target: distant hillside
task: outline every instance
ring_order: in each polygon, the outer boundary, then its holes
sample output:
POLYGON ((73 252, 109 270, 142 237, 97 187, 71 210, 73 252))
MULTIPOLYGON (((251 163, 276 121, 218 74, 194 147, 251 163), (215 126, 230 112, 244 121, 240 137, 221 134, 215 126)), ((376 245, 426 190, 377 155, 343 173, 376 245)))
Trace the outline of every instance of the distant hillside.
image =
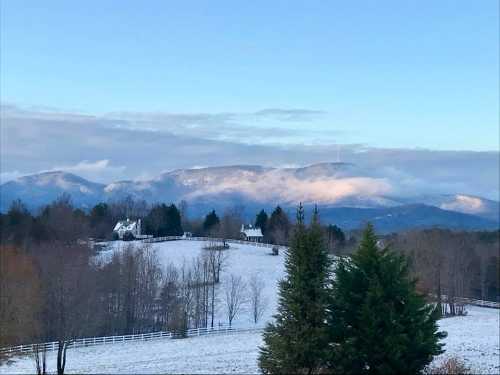
POLYGON ((0 209, 3 211, 7 210, 13 200, 20 199, 31 209, 35 209, 41 206, 51 202, 60 196, 65 193, 70 195, 74 204, 79 207, 85 208, 92 207, 95 203, 104 199, 103 192, 105 185, 92 182, 70 173, 58 172, 47 172, 18 178, 17 180, 8 182, 0 186, 0 209))
POLYGON ((270 210, 278 204, 292 211, 299 201, 307 205, 319 204, 324 221, 340 223, 344 228, 354 228, 369 220, 375 223, 382 232, 412 227, 435 226, 470 229, 489 229, 498 227, 499 217, 499 202, 464 194, 422 195, 414 197, 402 197, 395 195, 385 179, 376 177, 369 171, 349 163, 322 163, 300 168, 270 168, 258 166, 234 166, 175 170, 146 181, 118 181, 106 185, 88 181, 73 174, 62 172, 49 172, 23 177, 0 186, 0 209, 5 212, 13 200, 20 199, 32 210, 52 201, 65 192, 70 195, 75 206, 87 209, 102 201, 115 201, 129 196, 152 203, 160 202, 175 203, 185 200, 189 203, 189 215, 199 216, 214 208, 220 212, 236 205, 244 207, 248 220, 252 219, 256 211, 263 208, 270 210))
POLYGON ((396 232, 413 228, 428 228, 437 227, 453 229, 474 230, 493 230, 499 228, 498 222, 472 215, 449 211, 434 207, 421 204, 416 204, 378 209, 344 207, 328 208, 322 208, 320 214, 323 222, 331 222, 335 223, 344 229, 353 229, 358 228, 367 222, 373 223, 378 233, 383 233, 396 232))

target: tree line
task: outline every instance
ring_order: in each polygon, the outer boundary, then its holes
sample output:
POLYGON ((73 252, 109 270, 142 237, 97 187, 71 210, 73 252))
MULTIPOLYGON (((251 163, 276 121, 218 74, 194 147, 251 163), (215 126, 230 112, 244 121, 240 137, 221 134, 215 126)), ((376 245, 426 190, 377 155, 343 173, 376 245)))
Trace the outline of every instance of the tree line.
POLYGON ((390 235, 385 238, 384 242, 408 257, 410 261, 410 269, 413 275, 418 278, 418 285, 419 290, 432 298, 440 307, 443 315, 458 315, 463 313, 464 305, 460 298, 464 297, 484 300, 497 301, 500 295, 500 260, 498 250, 500 246, 500 231, 476 232, 454 231, 442 229, 430 229, 426 230, 412 231, 390 235))
MULTIPOLYGON (((126 243, 122 249, 99 256, 86 240, 92 220, 85 221, 86 214, 72 207, 70 201, 65 198, 56 201, 44 208, 39 215, 34 217, 17 201, 2 219, 2 241, 0 251, 0 347, 37 342, 57 341, 57 372, 63 375, 66 364, 66 352, 69 345, 75 338, 143 333, 160 330, 168 330, 183 338, 189 328, 212 327, 219 324, 220 314, 226 313, 225 323, 231 325, 243 308, 250 309, 254 324, 259 321, 266 307, 262 281, 252 274, 247 278, 229 273, 223 282, 221 275, 228 265, 227 248, 216 240, 207 242, 200 256, 181 265, 170 264, 166 269, 162 268, 153 248, 148 244, 126 243)), ((36 350, 34 356, 39 373, 45 373, 45 351, 36 350)), ((91 211, 101 210, 103 206, 99 205, 91 211)), ((159 213, 153 206, 153 215, 159 213)))
MULTIPOLYGON (((215 326, 215 311, 226 311, 226 323, 231 324, 244 307, 250 310, 255 324, 261 319, 266 303, 262 294, 263 283, 252 274, 247 280, 227 270, 227 280, 222 286, 220 275, 228 263, 225 247, 214 238, 238 238, 243 218, 241 206, 228 209, 220 216, 212 210, 202 219, 188 219, 186 203, 150 206, 130 199, 108 204, 102 203, 85 212, 72 206, 69 197, 64 196, 32 215, 20 201, 14 202, 6 214, 0 214, 0 332, 0 347, 30 342, 58 341, 58 373, 64 372, 67 345, 76 337, 130 334, 164 329, 176 332, 181 338, 189 328, 215 326), (88 237, 108 238, 116 221, 125 217, 143 218, 148 231, 155 235, 178 235, 185 231, 212 237, 200 257, 184 264, 161 269, 155 253, 148 245, 129 244, 105 261, 96 261, 96 250, 89 246, 88 237)), ((498 257, 499 232, 461 232, 434 229, 413 231, 370 238, 378 247, 390 245, 393 251, 408 258, 408 273, 417 280, 415 286, 428 302, 436 303, 441 314, 462 314, 464 307, 458 297, 470 297, 494 300, 498 297, 499 264, 498 257)), ((311 280, 320 275, 322 253, 347 255, 353 259, 366 239, 359 232, 345 233, 336 225, 320 225, 317 212, 312 237, 304 225, 302 215, 292 221, 283 209, 278 206, 269 215, 262 209, 256 216, 254 225, 262 230, 266 242, 289 245, 293 248, 310 249, 308 255, 315 254, 313 258, 305 258, 302 252, 297 260, 302 266, 312 267, 309 276, 311 280)), ((44 352, 39 352, 36 357, 42 373, 44 352)), ((308 290, 308 296, 314 296, 314 290, 308 290)))
MULTIPOLYGON (((161 330, 173 332, 177 337, 185 337, 188 328, 217 327, 221 314, 225 313, 226 319, 222 322, 231 325, 244 308, 250 310, 253 323, 258 323, 266 307, 263 281, 253 273, 247 278, 229 273, 223 280, 220 274, 227 268, 228 258, 226 249, 215 242, 208 242, 199 257, 178 265, 172 263, 163 270, 155 252, 150 245, 128 243, 122 250, 112 252, 109 258, 94 258, 87 247, 73 243, 50 242, 32 247, 31 254, 11 246, 0 246, 1 266, 0 284, 1 292, 0 329, 2 333, 0 347, 26 343, 57 341, 57 367, 59 375, 64 373, 67 346, 76 338, 144 333, 161 330)), ((45 352, 41 350, 35 353, 35 360, 42 366, 45 362, 45 352)))
MULTIPOLYGON (((59 225, 56 221, 63 217, 61 224, 68 227, 68 234, 84 240, 90 238, 106 240, 116 239, 113 235, 113 228, 118 221, 128 218, 132 220, 142 219, 142 232, 156 237, 171 236, 179 236, 188 231, 195 236, 207 236, 232 239, 241 239, 241 226, 245 223, 244 206, 236 206, 228 208, 221 213, 212 210, 203 217, 195 218, 188 217, 188 203, 184 201, 169 204, 161 203, 151 205, 142 200, 134 200, 130 196, 118 201, 98 204, 86 211, 72 207, 70 195, 64 194, 52 203, 41 208, 35 213, 30 212, 20 200, 14 201, 6 213, 0 213, 0 239, 3 244, 12 244, 18 246, 27 246, 31 243, 37 243, 53 239, 55 235, 60 235, 60 230, 54 232, 53 228, 59 225)), ((264 209, 257 213, 252 224, 262 231, 264 242, 282 245, 287 245, 295 224, 279 205, 269 215, 264 209)), ((346 244, 345 234, 337 225, 324 226, 324 232, 330 250, 340 251, 346 244)))

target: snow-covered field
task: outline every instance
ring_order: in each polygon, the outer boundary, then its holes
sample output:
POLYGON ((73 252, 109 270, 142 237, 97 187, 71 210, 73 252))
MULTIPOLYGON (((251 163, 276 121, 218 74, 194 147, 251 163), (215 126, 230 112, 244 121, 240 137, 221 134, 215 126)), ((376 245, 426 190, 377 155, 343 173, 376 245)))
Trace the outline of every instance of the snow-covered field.
MULTIPOLYGON (((132 342, 68 350, 67 373, 73 373, 257 373, 258 348, 262 341, 260 332, 196 337, 179 340, 164 339, 148 342, 132 342)), ((443 319, 439 323, 442 330, 448 331, 448 337, 444 340, 446 353, 435 359, 436 364, 448 356, 457 356, 463 359, 478 373, 500 373, 499 357, 500 355, 499 310, 469 306, 467 316, 443 319)), ((231 245, 227 266, 222 278, 222 282, 231 272, 246 278, 254 272, 265 281, 265 294, 268 300, 268 307, 264 316, 264 321, 270 319, 276 308, 276 281, 283 276, 283 254, 271 257, 270 249, 246 245, 231 245)), ((202 252, 203 242, 193 241, 173 241, 153 244, 163 266, 173 263, 179 265, 184 261, 188 262, 202 252)), ((34 361, 28 357, 18 357, 11 364, 0 366, 0 373, 34 373, 34 361)), ((244 312, 237 319, 237 325, 252 327, 249 312, 244 312)), ((101 255, 103 259, 111 255, 112 251, 120 251, 121 242, 115 242, 110 249, 101 255)), ((48 361, 50 371, 55 372, 55 352, 49 352, 48 361)), ((221 322, 225 322, 225 312, 221 301, 217 317, 221 322)))
MULTIPOLYGON (((206 336, 176 340, 166 339, 148 342, 134 342, 84 348, 70 349, 67 353, 67 373, 217 373, 242 373, 249 374, 258 372, 257 363, 258 347, 261 343, 261 333, 243 333, 238 334, 206 336)), ((0 366, 0 373, 33 373, 35 369, 32 358, 25 357, 10 365, 0 366)), ((50 352, 47 359, 50 373, 54 373, 56 369, 56 352, 50 352)))
MULTIPOLYGON (((73 349, 68 350, 67 373, 73 373, 246 373, 258 373, 257 359, 258 355, 258 348, 262 343, 261 332, 196 337, 178 340, 164 339, 148 342, 132 342, 73 349)), ((444 340, 447 352, 434 361, 439 362, 448 356, 457 356, 465 360, 476 373, 500 374, 499 358, 500 354, 499 341, 499 310, 469 306, 469 315, 462 317, 448 318, 440 321, 441 329, 448 332, 448 337, 444 340)), ((34 373, 34 361, 28 357, 15 359, 11 364, 0 367, 0 373, 34 373)), ((49 370, 55 373, 56 352, 49 352, 48 359, 49 370)))
MULTIPOLYGON (((262 318, 264 323, 271 318, 276 308, 276 282, 285 274, 283 265, 284 255, 281 250, 278 256, 271 255, 271 248, 259 247, 251 245, 230 243, 230 249, 226 251, 228 257, 221 274, 221 283, 218 287, 218 300, 216 315, 216 322, 227 323, 226 311, 224 306, 223 295, 224 281, 232 274, 242 276, 246 282, 252 274, 256 274, 264 283, 263 294, 267 302, 265 311, 262 318)), ((165 269, 171 264, 181 266, 185 261, 188 266, 194 259, 203 253, 206 243, 202 241, 185 240, 154 243, 150 244, 155 250, 160 262, 165 269)), ((130 242, 115 241, 110 243, 108 250, 101 253, 101 260, 110 259, 113 251, 122 251, 130 242)), ((238 326, 251 326, 252 318, 247 306, 234 320, 233 325, 238 326)))
POLYGON ((441 330, 448 332, 448 337, 444 340, 446 352, 434 360, 437 364, 447 357, 454 356, 461 358, 468 364, 475 373, 487 373, 500 374, 500 310, 491 308, 472 306, 467 306, 468 315, 460 317, 447 318, 440 320, 439 325, 441 330))

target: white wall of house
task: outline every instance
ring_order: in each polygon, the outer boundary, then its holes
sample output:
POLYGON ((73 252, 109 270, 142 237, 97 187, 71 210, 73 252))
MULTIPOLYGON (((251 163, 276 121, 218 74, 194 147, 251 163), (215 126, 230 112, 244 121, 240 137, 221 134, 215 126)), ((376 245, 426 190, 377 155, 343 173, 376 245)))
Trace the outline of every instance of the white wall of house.
POLYGON ((263 236, 260 228, 253 227, 252 225, 242 225, 241 230, 241 235, 244 240, 251 242, 262 242, 263 238, 263 236))
POLYGON ((130 232, 133 236, 137 238, 141 237, 142 231, 142 227, 141 218, 136 221, 132 221, 127 218, 127 220, 119 221, 115 226, 113 232, 117 233, 118 237, 123 240, 124 235, 128 232, 130 232))

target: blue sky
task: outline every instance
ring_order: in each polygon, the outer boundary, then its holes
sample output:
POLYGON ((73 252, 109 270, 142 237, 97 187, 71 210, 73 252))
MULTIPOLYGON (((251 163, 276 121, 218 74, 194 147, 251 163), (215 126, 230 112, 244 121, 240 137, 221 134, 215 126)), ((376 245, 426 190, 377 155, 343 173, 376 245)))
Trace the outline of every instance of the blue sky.
POLYGON ((109 182, 124 179, 149 179, 172 169, 239 164, 254 164, 279 167, 308 165, 321 162, 351 162, 380 176, 399 194, 467 193, 500 200, 499 93, 499 13, 497 0, 465 1, 238 1, 58 1, 0 0, 0 182, 47 170, 65 170, 94 181, 109 182))
POLYGON ((1 4, 1 101, 19 106, 98 114, 121 111, 147 113, 156 112, 185 114, 250 113, 269 108, 318 110, 324 112, 303 123, 248 118, 233 122, 232 126, 253 126, 257 128, 311 129, 283 140, 287 143, 359 143, 375 147, 427 148, 442 150, 498 150, 499 76, 498 2, 494 0, 473 1, 302 1, 298 2, 170 1, 25 1, 3 0, 1 4))

